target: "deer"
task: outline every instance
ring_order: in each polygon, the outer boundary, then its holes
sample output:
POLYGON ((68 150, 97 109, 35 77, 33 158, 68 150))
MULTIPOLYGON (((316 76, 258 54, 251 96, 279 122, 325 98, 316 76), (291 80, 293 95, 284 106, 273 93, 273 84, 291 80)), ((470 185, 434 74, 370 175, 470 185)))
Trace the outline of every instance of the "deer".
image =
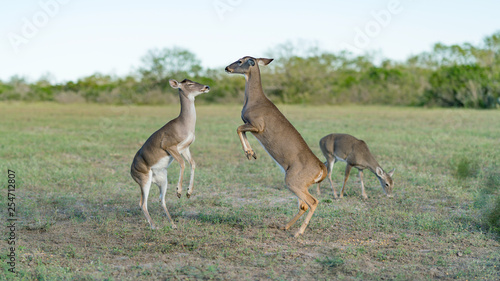
POLYGON ((151 135, 137 152, 131 165, 131 176, 140 187, 141 191, 140 206, 152 230, 157 228, 150 217, 147 207, 148 195, 153 182, 159 187, 160 193, 159 199, 167 217, 173 229, 177 228, 168 211, 165 200, 165 196, 168 184, 167 177, 167 169, 174 159, 180 164, 180 173, 176 189, 177 197, 181 199, 183 175, 185 167, 183 157, 188 161, 191 167, 190 179, 186 195, 189 199, 193 191, 194 175, 196 164, 191 155, 189 148, 195 139, 196 112, 194 103, 195 97, 203 93, 208 93, 211 87, 186 79, 180 82, 170 78, 169 83, 171 87, 178 90, 180 102, 180 115, 167 123, 162 127, 151 135))
POLYGON ((275 105, 272 101, 267 98, 262 87, 259 65, 264 66, 269 64, 273 59, 245 56, 224 68, 227 73, 244 75, 246 81, 245 85, 244 104, 240 115, 244 123, 236 129, 244 152, 248 160, 257 159, 256 154, 251 147, 246 135, 247 131, 252 133, 272 159, 278 164, 285 176, 284 180, 286 186, 298 199, 298 213, 281 229, 288 230, 307 211, 309 211, 303 223, 294 235, 295 238, 303 234, 317 206, 319 201, 309 193, 308 187, 315 183, 319 183, 326 177, 327 171, 326 167, 313 153, 300 134, 275 105))
MULTIPOLYGON (((346 162, 345 176, 342 188, 339 197, 343 198, 347 180, 353 167, 357 168, 359 172, 359 176, 361 183, 362 199, 368 199, 364 186, 363 179, 363 170, 368 169, 375 174, 379 181, 385 194, 389 197, 392 197, 392 191, 394 184, 392 178, 395 168, 388 172, 384 171, 375 159, 365 142, 347 134, 339 134, 333 133, 322 138, 319 143, 320 148, 326 159, 325 165, 327 168, 327 177, 333 192, 334 198, 337 199, 337 194, 332 181, 331 175, 334 164, 339 161, 346 162)), ((318 183, 317 190, 318 196, 320 193, 320 183, 318 183)))

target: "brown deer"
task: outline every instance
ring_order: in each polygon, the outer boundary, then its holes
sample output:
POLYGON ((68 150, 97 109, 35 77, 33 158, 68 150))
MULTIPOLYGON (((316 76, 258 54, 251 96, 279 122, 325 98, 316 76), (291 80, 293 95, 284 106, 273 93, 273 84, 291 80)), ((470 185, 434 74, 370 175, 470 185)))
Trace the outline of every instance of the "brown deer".
POLYGON ((267 98, 262 89, 259 65, 267 65, 274 59, 256 58, 246 56, 229 65, 224 69, 229 73, 243 74, 246 78, 244 104, 241 114, 244 124, 236 129, 246 156, 249 160, 257 157, 246 137, 246 132, 251 132, 257 139, 271 157, 280 167, 285 174, 285 183, 288 189, 298 197, 299 211, 282 229, 287 230, 308 210, 309 211, 303 223, 294 236, 296 237, 303 234, 318 204, 318 200, 308 192, 308 187, 323 180, 326 176, 327 172, 326 168, 310 149, 300 134, 272 102, 267 98))
POLYGON ((193 186, 195 166, 195 162, 192 158, 190 153, 189 146, 195 141, 195 133, 196 115, 194 101, 196 96, 200 94, 209 92, 209 86, 201 84, 185 79, 181 82, 174 80, 169 80, 170 86, 179 90, 179 95, 181 108, 179 116, 169 122, 150 136, 134 157, 131 167, 131 176, 139 185, 141 189, 141 193, 140 206, 144 214, 152 229, 156 228, 148 212, 147 206, 148 196, 152 183, 154 183, 160 188, 160 201, 169 220, 173 228, 177 228, 171 217, 166 206, 165 199, 165 195, 168 183, 167 178, 167 169, 174 159, 180 164, 180 173, 177 188, 177 196, 181 198, 183 176, 185 165, 183 157, 190 163, 191 169, 190 180, 186 195, 189 199, 193 191, 193 186))
MULTIPOLYGON (((340 193, 340 198, 343 198, 345 187, 352 167, 358 168, 361 184, 362 196, 365 200, 368 198, 365 191, 363 180, 363 170, 367 168, 376 175, 379 180, 385 194, 390 197, 392 196, 393 182, 392 177, 395 169, 393 169, 387 173, 383 170, 377 162, 364 141, 347 134, 331 134, 322 138, 319 143, 322 152, 327 160, 325 164, 328 170, 328 174, 327 176, 333 191, 334 198, 338 198, 332 180, 331 175, 334 164, 338 161, 346 162, 345 176, 343 186, 340 193)), ((320 185, 318 182, 317 193, 320 194, 320 185)))

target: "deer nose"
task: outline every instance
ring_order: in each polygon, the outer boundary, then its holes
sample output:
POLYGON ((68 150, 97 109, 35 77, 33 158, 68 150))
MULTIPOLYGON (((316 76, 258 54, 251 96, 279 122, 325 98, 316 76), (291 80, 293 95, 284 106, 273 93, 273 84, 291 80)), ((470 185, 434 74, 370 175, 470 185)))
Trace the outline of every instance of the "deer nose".
POLYGON ((225 70, 227 72, 231 72, 229 69, 229 67, 226 67, 225 70))

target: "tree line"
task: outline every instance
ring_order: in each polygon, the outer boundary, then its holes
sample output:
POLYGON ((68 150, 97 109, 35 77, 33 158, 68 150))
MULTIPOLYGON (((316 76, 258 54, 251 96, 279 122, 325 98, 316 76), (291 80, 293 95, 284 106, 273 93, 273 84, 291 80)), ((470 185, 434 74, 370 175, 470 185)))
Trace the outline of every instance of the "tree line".
MULTIPOLYGON (((436 43, 430 51, 415 55, 402 62, 386 59, 378 61, 375 55, 355 55, 346 51, 335 53, 320 50, 313 47, 304 48, 299 44, 288 42, 272 48, 267 55, 275 59, 273 63, 261 69, 264 90, 274 102, 294 104, 378 104, 408 106, 428 106, 482 108, 500 108, 500 30, 476 46, 469 43, 450 45, 436 43)), ((157 104, 176 103, 178 98, 173 93, 168 83, 169 78, 181 79, 186 78, 211 86, 210 94, 198 96, 197 100, 206 103, 240 103, 244 93, 244 79, 225 74, 222 67, 218 69, 203 68, 200 60, 190 51, 179 47, 149 50, 141 59, 141 66, 132 74, 123 77, 119 77, 98 73, 73 81, 53 85, 46 76, 33 83, 19 76, 12 76, 9 81, 0 81, 0 100, 41 101, 51 101, 63 103, 75 103, 80 102, 114 104, 157 104)))

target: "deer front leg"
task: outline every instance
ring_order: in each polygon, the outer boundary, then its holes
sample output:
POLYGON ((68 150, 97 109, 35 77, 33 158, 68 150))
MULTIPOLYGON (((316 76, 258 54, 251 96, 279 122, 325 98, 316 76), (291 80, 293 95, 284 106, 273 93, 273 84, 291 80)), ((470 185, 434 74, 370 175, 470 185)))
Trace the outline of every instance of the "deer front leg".
POLYGON ((361 184, 361 188, 362 194, 363 199, 368 199, 368 197, 365 191, 363 176, 363 170, 359 170, 359 176, 361 184))
POLYGON ((184 161, 176 146, 172 146, 174 147, 167 148, 167 152, 180 164, 180 173, 176 191, 178 199, 179 198, 181 197, 182 190, 183 172, 184 174, 185 165, 184 161))
POLYGON ((254 159, 257 159, 255 152, 253 150, 250 145, 246 136, 246 132, 258 132, 258 129, 252 125, 248 123, 242 125, 237 128, 237 132, 244 151, 245 151, 245 154, 249 161, 250 160, 252 156, 254 159))

